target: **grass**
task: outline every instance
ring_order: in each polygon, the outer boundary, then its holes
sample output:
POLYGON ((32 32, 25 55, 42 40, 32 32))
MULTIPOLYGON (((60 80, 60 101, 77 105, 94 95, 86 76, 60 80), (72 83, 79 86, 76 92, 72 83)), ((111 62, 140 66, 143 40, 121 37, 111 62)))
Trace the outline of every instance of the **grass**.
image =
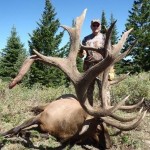
MULTIPOLYGON (((10 90, 8 88, 8 83, 0 81, 0 132, 3 132, 21 123, 27 119, 33 116, 32 112, 28 111, 33 107, 39 105, 43 105, 54 100, 63 94, 74 93, 73 87, 66 88, 63 86, 56 89, 54 88, 47 88, 36 85, 31 89, 28 88, 21 85, 17 85, 14 89, 10 90)), ((130 77, 112 88, 111 92, 113 103, 117 103, 123 97, 129 94, 131 95, 128 103, 134 103, 144 97, 148 101, 150 101, 150 75, 147 73, 141 73, 141 74, 130 77)), ((150 120, 150 113, 147 113, 146 117, 140 125, 134 130, 127 132, 123 132, 117 136, 113 136, 111 137, 113 141, 113 146, 111 150, 150 150, 150 144, 147 143, 150 141, 150 128, 149 124, 150 120)), ((19 137, 14 137, 9 139, 5 139, 2 137, 0 137, 1 149, 4 150, 24 150, 31 149, 33 150, 38 148, 42 150, 47 149, 51 149, 56 147, 60 145, 51 135, 48 139, 45 139, 35 132, 31 133, 35 136, 29 140, 32 140, 28 144, 25 140, 19 137)), ((85 148, 83 148, 77 145, 75 145, 71 150, 81 150, 85 148)), ((92 147, 85 146, 90 149, 95 149, 92 147)), ((113 131, 110 127, 110 132, 114 132, 113 131)), ((66 150, 70 148, 66 147, 66 150)), ((119 115, 124 115, 123 113, 119 115)))

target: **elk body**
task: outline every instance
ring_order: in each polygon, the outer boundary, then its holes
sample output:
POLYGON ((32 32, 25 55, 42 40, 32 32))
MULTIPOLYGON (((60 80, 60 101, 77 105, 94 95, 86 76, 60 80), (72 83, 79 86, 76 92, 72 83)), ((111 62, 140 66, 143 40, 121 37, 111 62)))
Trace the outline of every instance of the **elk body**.
POLYGON ((48 133, 53 136, 59 141, 62 143, 70 143, 81 142, 87 139, 92 142, 97 146, 106 147, 110 147, 111 142, 108 135, 107 129, 102 125, 102 121, 99 119, 89 115, 84 111, 80 104, 76 99, 72 97, 67 97, 69 98, 59 99, 50 103, 45 106, 37 107, 34 108, 34 111, 41 111, 41 113, 34 117, 26 121, 22 124, 2 134, 2 136, 9 137, 16 135, 23 130, 25 131, 29 129, 31 130, 33 125, 38 125, 35 129, 35 126, 33 129, 43 133, 48 133), (107 141, 107 144, 104 142, 107 141), (107 140, 104 139, 107 138, 107 140), (105 135, 104 137, 102 136, 105 135))
POLYGON ((52 65, 60 69, 69 77, 73 84, 76 92, 77 99, 73 98, 67 98, 58 100, 51 103, 44 107, 43 111, 41 113, 25 122, 21 125, 14 128, 2 134, 4 136, 16 134, 23 129, 33 125, 33 124, 37 124, 43 132, 47 132, 52 135, 59 139, 63 142, 70 141, 76 142, 85 138, 89 137, 97 142, 104 141, 104 147, 108 148, 111 146, 110 137, 105 127, 105 126, 109 125, 118 129, 122 131, 126 131, 131 130, 135 128, 140 124, 146 113, 146 111, 144 112, 140 111, 138 115, 132 116, 134 117, 122 118, 114 113, 118 110, 130 109, 131 110, 137 108, 143 102, 143 98, 139 103, 131 106, 126 106, 125 103, 128 100, 129 96, 125 97, 124 99, 114 106, 111 105, 111 98, 106 94, 111 92, 109 92, 109 86, 120 81, 125 77, 108 82, 108 75, 111 67, 117 62, 126 56, 131 50, 135 44, 135 43, 127 50, 123 53, 120 52, 128 36, 132 29, 125 32, 118 43, 112 46, 110 40, 112 30, 115 24, 115 21, 106 32, 106 38, 104 48, 100 49, 91 47, 87 47, 80 44, 80 33, 83 21, 86 13, 86 8, 81 15, 76 18, 74 27, 61 26, 66 30, 67 30, 70 36, 70 51, 68 57, 64 58, 60 58, 42 55, 36 50, 34 50, 35 54, 26 59, 21 68, 17 76, 13 80, 8 87, 12 88, 20 81, 29 69, 32 64, 36 61, 40 61, 48 65, 52 65), (90 50, 96 51, 103 55, 104 59, 93 66, 83 73, 80 73, 77 68, 76 61, 79 49, 90 50), (100 91, 100 106, 95 107, 90 105, 89 101, 90 101, 87 97, 87 90, 90 84, 99 74, 103 74, 101 83, 102 82, 100 91))

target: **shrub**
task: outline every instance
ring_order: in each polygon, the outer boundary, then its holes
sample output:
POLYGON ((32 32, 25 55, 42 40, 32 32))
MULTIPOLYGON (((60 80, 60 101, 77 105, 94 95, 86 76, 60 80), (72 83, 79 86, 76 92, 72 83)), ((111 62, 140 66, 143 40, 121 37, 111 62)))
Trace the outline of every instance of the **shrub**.
POLYGON ((137 75, 134 75, 130 76, 118 84, 117 84, 113 86, 112 85, 111 91, 112 99, 114 103, 116 103, 122 99, 122 98, 128 96, 126 95, 130 95, 128 103, 131 104, 135 103, 143 98, 148 101, 150 102, 150 76, 149 72, 144 72, 137 75))

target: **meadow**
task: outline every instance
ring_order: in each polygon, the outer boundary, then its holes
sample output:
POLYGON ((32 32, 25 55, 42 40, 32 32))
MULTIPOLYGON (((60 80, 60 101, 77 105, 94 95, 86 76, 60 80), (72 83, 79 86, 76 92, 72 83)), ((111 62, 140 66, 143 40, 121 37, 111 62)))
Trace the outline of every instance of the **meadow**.
MULTIPOLYGON (((50 88, 44 87, 38 84, 35 85, 31 88, 26 87, 22 84, 17 85, 14 89, 8 89, 8 83, 0 80, 0 133, 6 131, 28 119, 34 115, 31 111, 30 111, 32 107, 36 106, 43 105, 52 101, 64 94, 75 94, 74 88, 70 83, 69 87, 62 86, 58 88, 50 88)), ((113 146, 111 150, 150 150, 150 123, 149 125, 150 119, 150 73, 148 72, 146 73, 141 73, 136 75, 132 75, 118 84, 111 87, 111 99, 113 104, 114 104, 121 100, 124 96, 130 95, 129 100, 126 104, 133 104, 144 98, 145 100, 143 107, 148 110, 146 116, 140 125, 134 130, 127 132, 122 132, 117 136, 111 136, 113 142, 113 146)), ((16 150, 39 149, 43 150, 50 149, 57 149, 55 148, 61 144, 56 141, 54 137, 50 136, 46 139, 40 136, 40 134, 36 132, 32 132, 33 137, 31 137, 28 141, 20 137, 14 137, 7 139, 0 137, 0 148, 3 150, 16 150)), ((93 149, 97 149, 86 144, 83 148, 79 145, 75 145, 71 150, 93 149)), ((96 91, 94 96, 97 103, 98 97, 97 86, 96 91)), ((113 129, 111 128, 109 130, 113 135, 113 129)), ((121 115, 124 115, 123 111, 118 113, 121 115)), ((68 149, 67 147, 64 149, 68 149)))

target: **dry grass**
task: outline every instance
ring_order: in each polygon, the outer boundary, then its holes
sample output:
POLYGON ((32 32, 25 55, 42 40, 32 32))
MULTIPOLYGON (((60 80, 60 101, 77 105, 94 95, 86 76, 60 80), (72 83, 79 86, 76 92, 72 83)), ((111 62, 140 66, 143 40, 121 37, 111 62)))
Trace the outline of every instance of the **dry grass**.
POLYGON ((147 114, 142 123, 134 130, 129 131, 125 132, 123 132, 119 135, 115 137, 112 137, 114 144, 113 143, 113 148, 110 150, 149 150, 150 148, 150 124, 149 126, 150 118, 150 113, 147 113, 147 114))
MULTIPOLYGON (((19 124, 20 124, 27 119, 33 116, 32 112, 30 112, 30 108, 39 105, 43 105, 55 99, 63 94, 70 93, 74 93, 73 88, 71 87, 67 89, 65 87, 61 87, 57 89, 47 88, 42 87, 42 88, 37 85, 31 89, 29 89, 20 85, 16 86, 14 89, 10 90, 7 87, 7 83, 2 83, 1 81, 0 86, 0 132, 3 132, 19 124)), ((113 146, 111 150, 149 150, 150 148, 150 124, 149 126, 150 119, 150 115, 148 112, 145 118, 141 124, 136 129, 129 132, 123 132, 119 135, 116 137, 112 137, 113 142, 113 146)), ((53 149, 59 146, 60 144, 54 138, 50 136, 47 140, 42 137, 40 137, 39 133, 35 132, 32 132, 33 137, 30 138, 30 142, 28 139, 28 142, 22 138, 18 137, 14 137, 9 139, 4 139, 0 136, 1 149, 4 150, 22 150, 33 149, 31 150, 39 149, 43 150, 50 149, 48 150, 53 149)), ((96 148, 86 145, 85 144, 85 148, 77 145, 76 145, 70 149, 74 150, 91 149, 96 150, 96 148)), ((68 147, 64 148, 66 149, 66 150, 71 148, 68 147)))

